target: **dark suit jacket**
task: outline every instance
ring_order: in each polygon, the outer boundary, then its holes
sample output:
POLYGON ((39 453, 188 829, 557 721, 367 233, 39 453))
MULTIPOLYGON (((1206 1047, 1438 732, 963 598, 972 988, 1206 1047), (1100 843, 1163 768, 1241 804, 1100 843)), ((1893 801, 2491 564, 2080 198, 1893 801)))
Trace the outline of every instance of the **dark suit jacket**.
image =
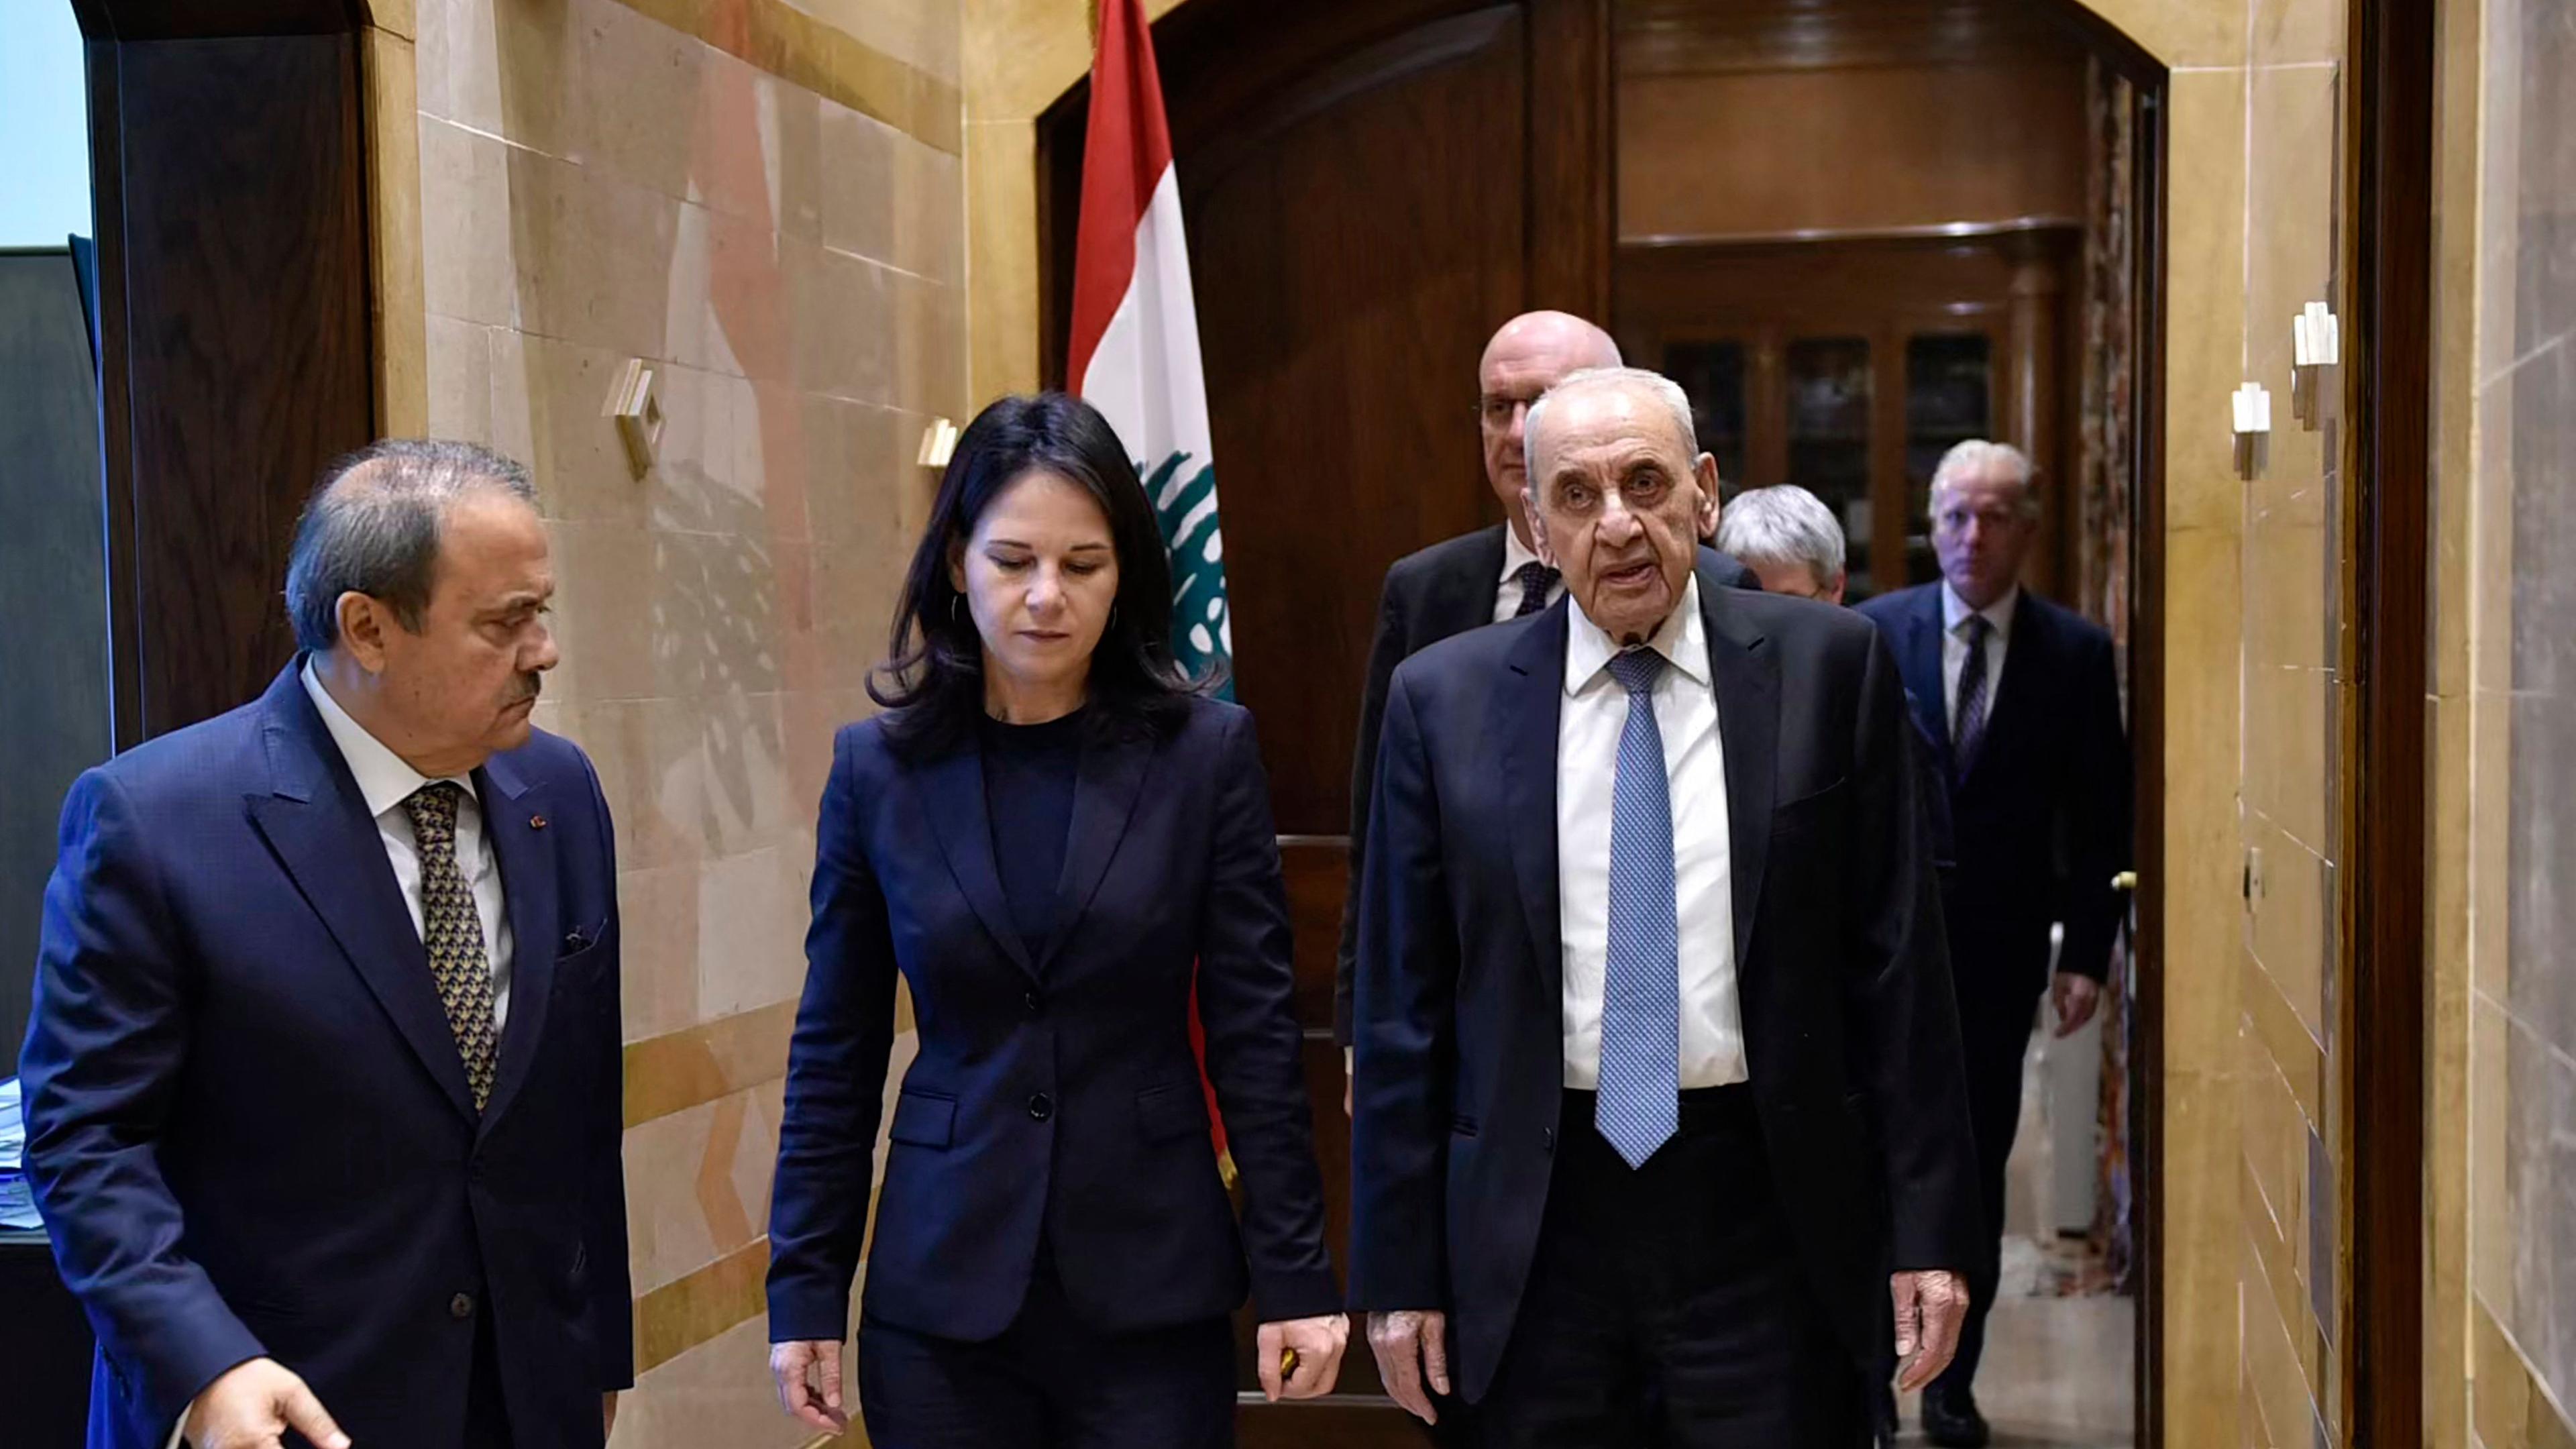
POLYGON ((1291 995, 1290 940, 1275 832, 1249 713, 1228 703, 1195 699, 1159 732, 1103 720, 1082 746, 1055 933, 1033 960, 1009 913, 994 862, 979 752, 972 743, 927 763, 905 758, 874 719, 842 730, 821 811, 807 984, 793 1040, 771 1225, 770 1328, 773 1341, 839 1338, 868 1220, 871 1162, 892 1038, 897 973, 909 983, 920 1043, 895 1105, 865 1289, 868 1316, 911 1330, 970 1341, 994 1338, 1018 1315, 1043 1240, 1070 1302, 1106 1333, 1224 1316, 1251 1293, 1265 1321, 1338 1311, 1291 995), (1240 1233, 1214 1158, 1187 1021, 1194 962, 1208 1062, 1247 1199, 1240 1233))
MULTIPOLYGON (((1492 624, 1505 550, 1506 525, 1498 524, 1421 549, 1390 566, 1383 585, 1379 618, 1373 639, 1354 755, 1348 877, 1337 962, 1335 998, 1336 1042, 1350 1046, 1358 914, 1370 802, 1388 687, 1399 663, 1439 640, 1492 624)), ((1724 586, 1759 591, 1759 578, 1734 558, 1703 545, 1699 549, 1699 572, 1724 586)))
POLYGON ((2131 763, 2121 715, 2113 647, 2106 632, 2074 613, 2023 589, 1994 691, 1984 740, 1967 778, 1955 780, 1943 677, 1941 584, 1933 583, 1874 598, 1859 607, 1889 638, 1922 732, 1930 740, 1949 791, 1954 854, 1947 917, 1953 966, 1961 991, 2025 998, 2045 987, 2051 923, 2064 923, 2061 969, 2101 979, 2124 905, 2111 879, 2131 864, 2131 763))
POLYGON ((95 1449, 159 1449, 191 1399, 224 1370, 264 1354, 302 1375, 352 1439, 373 1449, 451 1449, 461 1441, 478 1310, 489 1309, 512 1429, 521 1444, 600 1445, 602 1393, 631 1384, 633 1355, 623 1184, 618 921, 610 820, 588 760, 571 743, 542 732, 475 773, 516 943, 497 1086, 479 1119, 422 945, 355 781, 298 678, 299 660, 254 704, 149 742, 80 777, 64 809, 59 862, 46 896, 33 1017, 24 1056, 30 1173, 62 1271, 99 1333, 88 1442, 95 1449))
MULTIPOLYGON (((1726 764, 1738 983, 1750 1080, 1779 1195, 1815 1291, 1859 1365, 1874 1374, 1891 1352, 1890 1269, 1962 1268, 1971 1260, 1980 1213, 1935 886, 1896 671, 1872 628, 1832 605, 1724 588, 1704 569, 1700 587, 1726 764)), ((1462 1392, 1477 1399, 1490 1382, 1518 1309, 1549 1189, 1563 1077, 1556 756, 1568 618, 1563 604, 1537 616, 1460 635, 1405 662, 1390 689, 1363 898, 1355 1091, 1352 1300, 1362 1310, 1447 1308, 1462 1392)))

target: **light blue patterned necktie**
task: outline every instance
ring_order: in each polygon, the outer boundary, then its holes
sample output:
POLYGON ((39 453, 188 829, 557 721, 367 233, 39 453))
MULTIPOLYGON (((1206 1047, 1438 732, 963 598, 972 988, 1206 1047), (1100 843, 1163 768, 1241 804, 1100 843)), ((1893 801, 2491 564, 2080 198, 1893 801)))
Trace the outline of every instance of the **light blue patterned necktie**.
POLYGON ((1607 666, 1629 699, 1617 756, 1611 834, 1607 947, 1595 1127, 1632 1169, 1642 1166, 1678 1129, 1678 938, 1671 809, 1663 749, 1651 692, 1666 660, 1652 649, 1638 648, 1615 655, 1607 666))

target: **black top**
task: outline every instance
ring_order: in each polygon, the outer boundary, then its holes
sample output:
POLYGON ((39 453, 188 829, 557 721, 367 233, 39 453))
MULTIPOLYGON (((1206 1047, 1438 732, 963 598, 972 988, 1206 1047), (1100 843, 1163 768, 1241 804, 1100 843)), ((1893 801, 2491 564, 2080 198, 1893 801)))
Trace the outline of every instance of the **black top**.
POLYGON ((1040 955, 1056 924, 1058 883, 1063 870, 1086 712, 1081 709, 1053 721, 1020 726, 982 717, 979 721, 987 812, 991 825, 994 858, 1009 911, 1033 959, 1040 955))

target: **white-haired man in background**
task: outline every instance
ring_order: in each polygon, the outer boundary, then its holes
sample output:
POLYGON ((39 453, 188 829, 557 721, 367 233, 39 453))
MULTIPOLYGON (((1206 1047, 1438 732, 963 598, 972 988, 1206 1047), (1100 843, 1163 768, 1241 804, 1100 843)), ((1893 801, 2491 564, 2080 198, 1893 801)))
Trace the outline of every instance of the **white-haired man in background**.
POLYGON ((1843 529, 1830 508, 1812 492, 1792 484, 1745 490, 1722 510, 1715 547, 1740 561, 1757 575, 1765 592, 1843 604, 1847 578, 1847 547, 1843 529))

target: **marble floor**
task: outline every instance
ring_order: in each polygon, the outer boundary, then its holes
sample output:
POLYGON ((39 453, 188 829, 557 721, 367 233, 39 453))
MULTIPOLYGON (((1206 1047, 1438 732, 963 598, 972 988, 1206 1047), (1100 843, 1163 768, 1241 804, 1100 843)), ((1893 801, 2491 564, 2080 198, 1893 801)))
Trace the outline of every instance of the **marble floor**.
MULTIPOLYGON (((2133 1439, 2135 1299, 2105 1294, 2065 1296, 2057 1285, 2086 1276, 2088 1265, 2082 1243, 2060 1238, 2045 1226, 2053 1162, 2045 1092, 2046 1042, 2036 1040, 2026 1067, 2022 1118, 2010 1167, 2003 1279, 1977 1384, 1978 1402, 1995 1430, 1994 1445, 2017 1449, 2128 1449, 2133 1439)), ((1901 1405, 1902 1445, 1923 1444, 1912 1399, 1901 1405)))

